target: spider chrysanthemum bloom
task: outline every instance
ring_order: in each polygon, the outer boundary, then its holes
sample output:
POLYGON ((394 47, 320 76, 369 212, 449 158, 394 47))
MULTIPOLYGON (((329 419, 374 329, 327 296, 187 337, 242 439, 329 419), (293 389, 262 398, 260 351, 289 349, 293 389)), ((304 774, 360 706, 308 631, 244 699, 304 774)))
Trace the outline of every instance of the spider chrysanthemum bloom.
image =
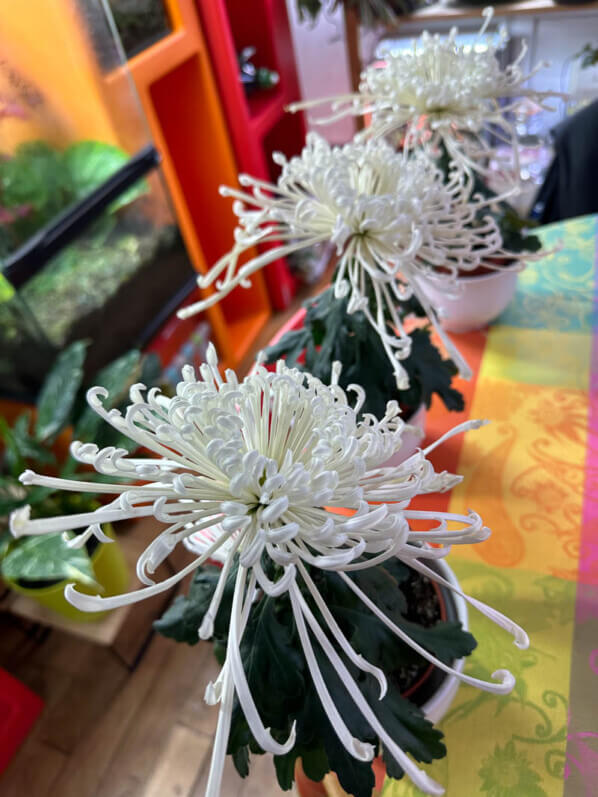
POLYGON ((288 109, 293 111, 330 103, 334 112, 317 122, 324 124, 349 116, 371 114, 371 126, 365 130, 365 136, 382 136, 396 132, 404 133, 404 147, 409 150, 425 143, 434 149, 442 142, 452 161, 467 172, 484 170, 484 162, 493 151, 487 144, 486 135, 490 133, 513 148, 516 172, 518 165, 518 144, 513 114, 529 100, 548 111, 545 101, 549 97, 562 96, 554 92, 537 91, 525 85, 544 64, 527 73, 521 68, 527 51, 525 42, 516 60, 505 67, 501 66, 497 56, 510 39, 504 26, 495 37, 485 35, 494 10, 490 6, 483 11, 484 20, 476 42, 458 43, 458 28, 453 28, 447 36, 431 35, 425 30, 410 50, 392 51, 384 56, 384 64, 370 66, 363 73, 358 93, 292 104, 288 109))
MULTIPOLYGON (((185 367, 175 398, 164 399, 155 388, 144 395, 142 384, 131 387, 131 404, 125 414, 104 410, 101 401, 107 392, 97 387, 88 392, 89 404, 110 424, 156 456, 148 459, 129 458, 124 449, 99 449, 93 444, 73 443, 72 452, 78 460, 115 479, 114 483, 68 481, 26 472, 21 477, 23 484, 116 494, 115 500, 95 512, 31 521, 27 507, 12 514, 10 527, 14 535, 86 529, 70 544, 82 544, 91 534, 101 534, 100 524, 151 515, 166 526, 139 558, 137 572, 145 587, 121 596, 104 598, 82 594, 69 584, 65 596, 81 610, 96 611, 134 603, 172 586, 212 556, 224 563, 216 590, 198 632, 203 639, 211 636, 230 569, 237 568, 225 661, 217 681, 207 687, 206 700, 221 703, 207 796, 218 796, 235 693, 256 742, 265 750, 283 756, 295 745, 294 729, 286 741, 276 740, 262 722, 244 670, 240 646, 256 595, 288 596, 305 659, 324 709, 346 751, 361 761, 371 760, 376 749, 352 736, 331 696, 313 651, 312 634, 345 685, 355 705, 403 770, 426 792, 439 795, 443 789, 422 772, 389 735, 348 670, 345 661, 378 679, 381 699, 386 690, 385 673, 356 653, 322 600, 310 573, 333 570, 392 632, 445 672, 454 670, 415 642, 405 631, 392 623, 351 578, 352 571, 374 567, 394 556, 451 589, 456 589, 427 567, 424 560, 444 556, 452 544, 477 543, 490 534, 474 511, 464 515, 409 510, 414 495, 451 488, 460 478, 435 471, 422 450, 397 467, 383 467, 390 455, 400 448, 403 425, 396 402, 389 402, 385 417, 357 419, 364 392, 355 386, 356 408, 352 408, 337 382, 340 368, 336 365, 330 386, 279 362, 275 373, 260 366, 240 384, 231 370, 222 379, 213 347, 198 379, 191 367, 185 367), (179 542, 210 528, 197 559, 173 576, 156 585, 150 576, 179 542), (437 521, 433 531, 412 532, 409 521, 424 517, 437 521), (439 547, 420 547, 428 541, 439 547)), ((461 680, 499 694, 509 692, 515 682, 509 671, 497 670, 489 683, 454 671, 461 680)), ((506 618, 473 598, 463 596, 514 637, 519 648, 529 644, 525 632, 506 618)), ((476 421, 453 430, 476 427, 476 421)))
POLYGON ((203 288, 215 284, 215 293, 178 313, 185 318, 214 304, 239 285, 247 285, 251 274, 278 258, 314 244, 330 242, 337 246, 338 265, 333 279, 336 299, 349 295, 348 312, 363 311, 380 336, 401 390, 409 386, 400 360, 410 355, 410 341, 396 308, 414 292, 463 376, 470 376, 469 368, 438 324, 435 313, 417 280, 441 268, 449 290, 457 273, 471 271, 490 258, 508 256, 502 249, 502 238, 494 219, 479 212, 485 205, 483 198, 471 197, 467 180, 454 171, 446 181, 441 171, 421 152, 409 159, 381 140, 331 147, 323 138, 311 133, 300 156, 288 160, 278 153, 274 157, 283 169, 276 186, 242 174, 239 182, 249 190, 223 188, 221 193, 235 198, 234 211, 239 219, 234 245, 198 283, 203 288), (279 244, 242 265, 238 260, 247 249, 266 241, 279 244))

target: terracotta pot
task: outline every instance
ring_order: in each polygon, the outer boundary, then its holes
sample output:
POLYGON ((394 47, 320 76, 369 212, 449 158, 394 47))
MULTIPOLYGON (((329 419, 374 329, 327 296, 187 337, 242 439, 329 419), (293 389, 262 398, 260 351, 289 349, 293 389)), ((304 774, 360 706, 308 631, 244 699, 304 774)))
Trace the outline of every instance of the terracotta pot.
MULTIPOLYGON (((460 682, 455 675, 444 675, 438 687, 430 697, 426 699, 421 708, 428 719, 434 723, 438 723, 447 712, 455 696, 460 682)), ((301 767, 299 761, 295 773, 295 787, 298 797, 325 797, 329 794, 323 782, 315 782, 307 778, 301 767)), ((466 601, 460 596, 451 592, 449 598, 452 602, 452 611, 447 613, 449 620, 451 614, 460 621, 464 630, 468 630, 468 611, 466 601)), ((372 764, 376 780, 374 794, 382 789, 386 773, 385 766, 381 758, 376 758, 372 764)), ((453 571, 446 562, 439 560, 434 563, 440 575, 450 582, 454 587, 459 588, 459 583, 453 571)), ((453 662, 453 668, 459 672, 463 671, 464 663, 464 658, 453 662)), ((439 672, 432 665, 424 675, 428 678, 439 672)), ((418 684, 408 690, 410 694, 418 684)))
POLYGON ((482 328, 499 316, 511 301, 516 290, 519 267, 515 263, 512 267, 473 276, 457 277, 457 287, 451 292, 447 292, 447 288, 441 279, 431 277, 419 280, 419 286, 439 313, 442 325, 446 330, 456 332, 466 332, 482 328))

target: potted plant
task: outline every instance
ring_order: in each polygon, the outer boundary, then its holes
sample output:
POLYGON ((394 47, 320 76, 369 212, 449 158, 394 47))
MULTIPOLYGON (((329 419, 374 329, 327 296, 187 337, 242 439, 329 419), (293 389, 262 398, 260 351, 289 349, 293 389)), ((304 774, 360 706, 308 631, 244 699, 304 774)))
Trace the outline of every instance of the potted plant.
MULTIPOLYGON (((325 104, 331 105, 333 112, 330 118, 367 114, 371 124, 360 136, 365 138, 394 137, 407 156, 423 152, 437 163, 448 183, 456 172, 469 184, 472 196, 484 199, 470 223, 474 230, 482 228, 489 217, 495 220, 498 233, 495 252, 485 252, 478 263, 461 263, 454 269, 448 264, 433 264, 427 274, 418 276, 419 287, 438 314, 445 329, 460 332, 481 328, 494 319, 506 308, 516 289, 517 274, 541 247, 540 241, 526 230, 534 224, 529 220, 520 218, 507 202, 508 197, 519 188, 519 146, 513 117, 523 103, 532 101, 544 109, 547 96, 560 96, 554 92, 539 92, 524 85, 537 68, 527 75, 521 68, 522 55, 506 67, 500 65, 497 53, 509 39, 503 28, 498 36, 482 39, 493 16, 493 8, 485 8, 477 48, 458 41, 456 27, 445 37, 423 33, 412 50, 390 51, 382 64, 377 63, 364 70, 358 93, 293 104, 288 109, 294 111, 325 104), (488 143, 496 132, 501 143, 511 147, 511 185, 502 195, 496 195, 487 185, 489 158, 499 159, 498 150, 488 143)), ((322 118, 319 122, 324 124, 330 119, 322 118)))
MULTIPOLYGON (((351 384, 358 383, 366 390, 365 400, 360 413, 383 417, 388 400, 396 400, 410 429, 405 431, 402 446, 392 463, 398 463, 398 458, 405 459, 415 451, 424 433, 426 412, 434 395, 438 395, 449 411, 463 410, 463 397, 451 384, 458 370, 450 359, 444 358, 433 342, 429 323, 415 327, 410 333, 411 343, 411 355, 401 362, 407 373, 409 388, 398 389, 394 375, 387 367, 387 356, 379 336, 362 311, 349 314, 347 310, 348 298, 335 299, 333 287, 329 287, 321 294, 305 302, 303 310, 292 319, 292 328, 287 328, 277 335, 265 352, 265 364, 272 364, 283 357, 289 367, 298 367, 311 373, 326 383, 331 378, 333 362, 339 361, 344 364, 338 384, 346 391, 351 384)), ((398 305, 400 317, 426 318, 416 298, 398 305)))
POLYGON ((320 124, 350 116, 368 116, 370 124, 359 136, 370 138, 400 136, 402 148, 408 153, 424 149, 435 159, 442 148, 458 170, 465 175, 488 174, 488 159, 500 155, 490 143, 493 135, 511 146, 514 175, 518 173, 519 156, 517 132, 515 123, 516 113, 531 101, 544 110, 548 98, 566 96, 559 92, 535 90, 525 83, 544 66, 539 65, 526 73, 522 67, 526 44, 512 63, 503 66, 497 55, 510 40, 506 27, 500 28, 497 35, 485 37, 494 14, 492 6, 482 10, 483 21, 478 36, 478 46, 471 47, 469 42, 458 41, 459 31, 455 26, 446 36, 431 35, 425 30, 409 50, 388 51, 383 62, 377 62, 365 68, 357 93, 293 103, 287 107, 290 113, 323 105, 331 106, 332 116, 315 120, 320 124))
MULTIPOLYGON (((482 196, 489 203, 483 213, 490 215, 495 221, 500 233, 505 254, 501 256, 487 256, 474 271, 457 271, 454 289, 446 291, 446 271, 440 268, 423 280, 421 287, 439 315, 443 327, 448 331, 465 332, 482 328, 496 319, 506 308, 515 294, 518 275, 527 260, 533 258, 542 248, 541 240, 532 232, 538 222, 521 217, 506 200, 501 198, 487 186, 478 173, 472 176, 474 194, 482 196)), ((472 225, 483 224, 483 217, 478 213, 472 225)), ((447 180, 449 163, 444 159, 445 166, 443 170, 447 180)))
MULTIPOLYGON (((115 430, 154 453, 150 461, 127 457, 125 450, 73 444, 74 458, 121 482, 103 486, 116 496, 113 502, 90 513, 36 521, 22 508, 11 514, 11 532, 17 537, 88 527, 94 535, 103 523, 151 515, 166 526, 139 557, 137 571, 146 587, 114 597, 88 595, 69 584, 65 596, 80 610, 93 612, 130 604, 170 588, 210 560, 219 559, 223 567, 196 572, 188 598, 179 598, 159 624, 161 631, 186 641, 211 638, 223 663, 219 677, 206 688, 206 700, 221 705, 206 795, 218 796, 226 751, 232 752, 236 767, 246 775, 250 753, 272 752, 280 783, 289 788, 298 757, 312 779, 333 768, 356 797, 370 797, 374 779, 370 764, 379 750, 391 776, 408 775, 423 791, 439 795, 443 790, 416 764, 445 754, 440 734, 417 706, 400 694, 423 664, 415 654, 453 678, 502 695, 513 689, 514 678, 507 670, 497 670, 489 683, 463 673, 457 661, 473 649, 475 642, 458 620, 431 611, 431 603, 442 602, 432 583, 460 596, 513 636, 518 648, 530 644, 524 631, 500 613, 462 592, 444 568, 434 568, 454 544, 477 544, 490 534, 479 516, 409 509, 413 497, 449 489, 461 479, 445 472, 436 473, 426 456, 438 442, 395 467, 380 467, 401 446, 404 427, 397 402, 389 401, 382 419, 359 415, 366 394, 358 385, 349 388, 359 396, 353 408, 339 384, 341 364, 335 363, 329 385, 280 361, 273 372, 259 366, 241 382, 231 370, 222 377, 212 345, 198 377, 188 365, 172 400, 135 386, 126 412, 111 411, 108 392, 100 387, 88 392, 89 406, 115 430), (155 583, 152 574, 176 545, 193 537, 194 560, 163 582, 155 583), (413 522, 427 518, 433 528, 418 532, 413 522), (414 613, 427 605, 431 625, 414 613)), ((29 471, 20 479, 32 487, 58 486, 56 480, 29 471)), ((63 480, 66 491, 84 492, 94 484, 63 480)), ((473 420, 454 429, 447 436, 482 424, 473 420)))
MULTIPOLYGON (((35 410, 21 411, 12 424, 0 416, 0 438, 3 448, 0 482, 0 523, 4 528, 0 535, 0 574, 7 586, 70 618, 88 621, 95 617, 77 610, 64 599, 64 586, 72 581, 93 593, 116 594, 127 586, 129 579, 127 566, 118 544, 105 545, 114 540, 110 525, 100 536, 55 533, 15 540, 8 531, 8 515, 19 507, 29 506, 32 518, 50 518, 64 514, 94 512, 100 505, 101 477, 97 477, 96 486, 84 494, 69 495, 51 487, 55 477, 80 479, 82 474, 76 471, 68 453, 71 434, 89 442, 99 431, 98 417, 85 405, 82 389, 86 342, 77 341, 60 354, 45 380, 35 410), (48 475, 49 484, 42 488, 28 488, 16 478, 29 468, 38 468, 48 475)), ((133 350, 105 367, 96 375, 111 389, 116 406, 122 402, 129 386, 142 376, 153 383, 158 375, 154 358, 142 359, 139 351, 133 350)), ((122 445, 127 442, 114 435, 104 438, 104 444, 122 445)))
POLYGON ((410 387, 404 363, 413 346, 399 309, 414 296, 462 377, 471 377, 471 370, 445 332, 423 286, 433 276, 442 275, 448 290, 454 287, 458 272, 472 272, 489 259, 513 256, 504 248, 498 224, 489 211, 490 201, 480 194, 472 194, 471 181, 455 168, 448 175, 423 151, 413 152, 409 157, 379 138, 332 147, 317 134, 309 133, 302 154, 289 160, 278 152, 272 156, 282 171, 275 185, 243 174, 238 178, 245 191, 223 187, 221 193, 236 200, 232 208, 239 219, 234 246, 197 282, 201 288, 216 287, 209 296, 179 312, 181 319, 200 312, 220 300, 238 286, 248 284, 252 274, 274 260, 317 244, 332 243, 336 248, 337 262, 333 283, 335 300, 347 298, 346 313, 362 313, 377 335, 400 390, 410 387), (243 263, 240 257, 256 243, 277 242, 268 251, 243 263))

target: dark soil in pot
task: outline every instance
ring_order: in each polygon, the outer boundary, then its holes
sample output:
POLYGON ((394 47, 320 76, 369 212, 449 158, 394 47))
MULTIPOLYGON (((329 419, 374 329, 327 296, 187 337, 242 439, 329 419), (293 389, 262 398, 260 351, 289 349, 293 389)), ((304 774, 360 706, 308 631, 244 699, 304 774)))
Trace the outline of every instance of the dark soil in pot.
MULTIPOLYGON (((407 599, 407 608, 406 619, 424 627, 430 627, 442 620, 451 622, 458 619, 450 590, 413 571, 408 578, 405 592, 407 599)), ((422 658, 418 663, 401 667, 387 675, 401 691, 402 695, 421 707, 439 688, 448 675, 422 658)), ((434 570, 434 563, 427 561, 428 566, 434 570)))

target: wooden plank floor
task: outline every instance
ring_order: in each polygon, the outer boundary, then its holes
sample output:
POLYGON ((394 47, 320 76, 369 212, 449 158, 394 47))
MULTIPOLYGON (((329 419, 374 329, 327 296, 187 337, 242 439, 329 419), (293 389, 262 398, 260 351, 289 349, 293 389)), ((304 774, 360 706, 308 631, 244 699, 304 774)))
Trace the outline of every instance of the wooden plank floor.
MULTIPOLYGON (((35 727, 0 780, 1 797, 201 797, 204 791, 218 709, 203 704, 204 685, 217 674, 217 665, 208 642, 190 648, 154 635, 137 668, 132 673, 108 650, 53 630, 46 638, 32 644, 9 616, 0 618, 1 664, 45 699, 45 707, 35 727)), ((248 780, 241 780, 228 762, 221 794, 244 797, 273 797, 284 794, 276 784, 273 763, 265 757, 256 757, 248 780)))

